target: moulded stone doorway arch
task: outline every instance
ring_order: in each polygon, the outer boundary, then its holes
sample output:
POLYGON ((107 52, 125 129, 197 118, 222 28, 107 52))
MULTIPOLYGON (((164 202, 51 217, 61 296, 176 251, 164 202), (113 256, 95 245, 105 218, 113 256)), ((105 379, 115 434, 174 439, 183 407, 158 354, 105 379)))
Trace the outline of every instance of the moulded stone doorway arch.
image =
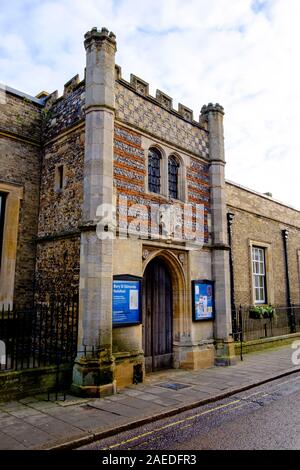
POLYGON ((176 255, 172 252, 166 249, 158 250, 151 253, 144 262, 143 269, 143 278, 144 276, 148 265, 155 259, 161 260, 167 267, 171 277, 172 285, 172 294, 173 300, 172 304, 173 310, 172 314, 173 328, 173 366, 176 368, 180 366, 179 351, 181 344, 186 338, 190 339, 191 329, 191 321, 188 308, 188 299, 187 276, 181 263, 176 255))

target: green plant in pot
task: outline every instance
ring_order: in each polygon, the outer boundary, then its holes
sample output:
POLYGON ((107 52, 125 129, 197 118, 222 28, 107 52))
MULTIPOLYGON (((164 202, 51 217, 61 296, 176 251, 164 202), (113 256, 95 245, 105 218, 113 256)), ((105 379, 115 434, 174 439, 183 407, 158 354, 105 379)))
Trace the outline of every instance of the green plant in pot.
POLYGON ((260 319, 267 318, 272 319, 276 318, 276 312, 275 308, 271 305, 264 305, 260 306, 255 306, 249 309, 249 317, 253 319, 260 319))
POLYGON ((273 319, 277 317, 275 308, 271 305, 268 305, 264 307, 264 311, 263 315, 265 319, 266 318, 273 319))
POLYGON ((249 311, 249 317, 253 319, 262 319, 263 317, 263 310, 261 306, 253 306, 255 307, 251 307, 249 311))

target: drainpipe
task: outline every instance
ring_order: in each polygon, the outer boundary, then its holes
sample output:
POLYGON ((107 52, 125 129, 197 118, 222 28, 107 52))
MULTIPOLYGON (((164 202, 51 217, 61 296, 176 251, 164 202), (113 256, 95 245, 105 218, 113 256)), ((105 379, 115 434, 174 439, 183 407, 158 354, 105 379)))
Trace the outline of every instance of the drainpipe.
POLYGON ((232 327, 232 331, 233 339, 236 340, 237 332, 237 315, 235 301, 235 296, 234 273, 234 265, 232 247, 232 228, 234 220, 235 214, 231 213, 227 213, 227 225, 228 239, 228 243, 230 248, 229 255, 230 278, 230 293, 231 305, 232 327))
POLYGON ((289 233, 287 229, 283 229, 282 232, 283 241, 284 249, 285 269, 286 277, 286 285, 287 301, 287 305, 289 309, 289 320, 291 333, 295 333, 295 324, 292 306, 291 296, 290 283, 289 269, 288 248, 288 243, 289 233))

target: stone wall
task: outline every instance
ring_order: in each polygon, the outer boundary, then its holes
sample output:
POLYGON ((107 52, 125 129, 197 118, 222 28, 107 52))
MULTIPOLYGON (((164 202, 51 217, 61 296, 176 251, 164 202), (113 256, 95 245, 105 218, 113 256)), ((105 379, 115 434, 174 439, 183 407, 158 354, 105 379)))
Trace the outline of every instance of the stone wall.
POLYGON ((19 186, 24 190, 19 212, 19 222, 17 238, 16 263, 14 281, 14 304, 24 304, 30 302, 32 298, 36 247, 36 241, 38 222, 39 200, 40 166, 41 154, 39 145, 42 119, 41 112, 41 107, 28 101, 27 99, 7 93, 6 98, 6 103, 0 105, 0 182, 19 186))
POLYGON ((80 235, 79 226, 82 218, 83 188, 84 144, 85 139, 84 122, 84 105, 85 95, 84 82, 79 82, 79 77, 75 75, 64 87, 64 94, 59 99, 56 91, 47 97, 44 112, 44 130, 43 134, 44 148, 41 179, 37 258, 36 265, 36 284, 37 290, 44 291, 54 290, 58 291, 78 288, 79 280, 80 252, 80 235), (63 188, 57 187, 57 168, 63 165, 63 188))
POLYGON ((208 158, 208 138, 207 131, 194 121, 190 122, 172 109, 172 104, 165 104, 159 103, 158 99, 141 94, 122 79, 116 82, 116 118, 121 121, 131 125, 154 136, 164 142, 171 143, 181 149, 191 152, 200 157, 208 158))
POLYGON ((45 146, 42 169, 40 205, 39 222, 39 229, 38 233, 39 237, 50 236, 55 234, 73 231, 77 229, 81 219, 83 195, 83 170, 84 148, 84 128, 82 127, 61 138, 57 139, 45 146), (57 165, 64 165, 64 186, 61 191, 56 188, 55 176, 57 165))
POLYGON ((74 237, 51 240, 38 243, 37 252, 36 279, 36 288, 38 292, 60 292, 78 289, 80 262, 80 235, 74 237))
POLYGON ((300 248, 300 212, 277 202, 272 199, 230 183, 226 184, 227 210, 235 214, 233 225, 233 249, 236 304, 252 305, 251 286, 251 260, 250 241, 269 245, 270 261, 267 274, 269 281, 268 289, 274 304, 281 305, 287 305, 284 249, 282 235, 282 230, 287 229, 289 233, 288 251, 289 257, 289 268, 292 303, 300 303, 300 284, 297 252, 300 248))
POLYGON ((0 130, 15 134, 19 137, 23 137, 40 143, 41 139, 42 115, 41 107, 35 103, 32 102, 27 98, 10 93, 6 93, 4 103, 0 103, 0 130))
POLYGON ((84 82, 80 82, 72 88, 65 92, 64 96, 57 99, 57 92, 55 92, 49 96, 46 102, 45 117, 45 122, 44 139, 47 141, 56 136, 70 127, 75 125, 84 120, 85 116, 84 114, 85 92, 84 82))
POLYGON ((37 288, 43 291, 51 289, 60 290, 78 287, 79 279, 80 247, 80 239, 79 226, 82 214, 83 188, 84 131, 82 127, 46 145, 42 168, 39 225, 38 233, 39 241, 37 255, 37 288), (58 165, 64 165, 64 186, 62 190, 57 190, 55 183, 55 173, 58 165))

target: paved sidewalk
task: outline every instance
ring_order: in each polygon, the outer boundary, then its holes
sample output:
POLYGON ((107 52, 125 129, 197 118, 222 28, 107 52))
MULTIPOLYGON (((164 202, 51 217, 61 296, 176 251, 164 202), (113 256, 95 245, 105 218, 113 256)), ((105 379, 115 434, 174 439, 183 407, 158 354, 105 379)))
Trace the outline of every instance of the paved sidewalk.
POLYGON ((103 437, 131 427, 179 412, 229 395, 283 375, 300 371, 300 366, 292 365, 291 358, 293 350, 289 347, 283 347, 275 350, 249 354, 244 357, 244 361, 230 367, 218 367, 197 371, 171 370, 147 375, 146 383, 129 386, 114 396, 98 399, 82 399, 67 395, 66 401, 48 401, 45 395, 34 396, 12 402, 0 403, 0 449, 39 449, 70 448, 91 442, 97 438, 103 437))

